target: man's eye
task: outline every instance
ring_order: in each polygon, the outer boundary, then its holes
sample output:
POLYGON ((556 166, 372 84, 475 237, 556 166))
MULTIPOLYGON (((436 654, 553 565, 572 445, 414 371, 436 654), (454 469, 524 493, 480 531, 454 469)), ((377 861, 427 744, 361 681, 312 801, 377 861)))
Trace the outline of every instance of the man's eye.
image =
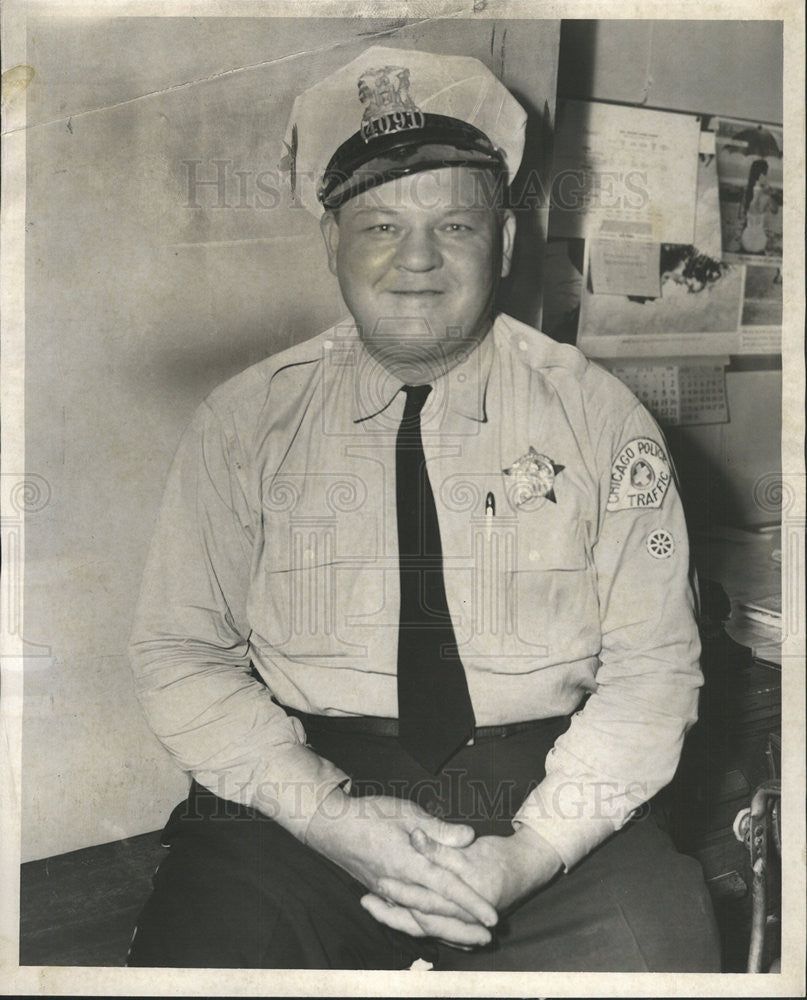
POLYGON ((473 231, 469 225, 461 223, 448 223, 444 228, 449 232, 453 232, 457 233, 462 232, 468 232, 473 231))
POLYGON ((368 227, 368 232, 377 233, 391 233, 395 231, 394 225, 389 223, 380 223, 368 227))

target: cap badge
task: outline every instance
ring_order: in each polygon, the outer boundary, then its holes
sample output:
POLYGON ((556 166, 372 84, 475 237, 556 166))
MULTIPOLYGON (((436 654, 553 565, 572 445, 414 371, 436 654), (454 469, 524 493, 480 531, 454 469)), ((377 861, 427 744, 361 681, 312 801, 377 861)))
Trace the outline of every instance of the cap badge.
POLYGON ((554 503, 558 502, 554 492, 555 477, 565 468, 530 446, 529 450, 508 468, 502 472, 510 478, 507 493, 515 506, 521 507, 533 500, 544 498, 554 503))
POLYGON ((380 136, 408 129, 421 128, 425 125, 425 117, 409 95, 410 73, 408 68, 388 65, 378 69, 368 69, 358 79, 359 100, 365 106, 361 124, 361 136, 365 142, 380 136))

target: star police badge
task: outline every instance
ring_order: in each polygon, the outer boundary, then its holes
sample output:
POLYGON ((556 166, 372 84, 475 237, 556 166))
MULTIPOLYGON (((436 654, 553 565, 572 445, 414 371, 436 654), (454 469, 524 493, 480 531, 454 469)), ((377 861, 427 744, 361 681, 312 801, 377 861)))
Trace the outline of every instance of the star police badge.
POLYGON ((555 478, 565 467, 556 463, 547 456, 538 452, 531 445, 528 452, 515 461, 510 467, 502 470, 505 476, 510 477, 507 486, 508 499, 517 507, 523 507, 536 499, 545 499, 557 504, 554 490, 555 478))
POLYGON ((377 136, 413 128, 422 128, 426 122, 424 116, 409 94, 410 72, 408 68, 388 65, 377 69, 367 69, 358 80, 359 99, 364 106, 360 132, 365 143, 377 136))

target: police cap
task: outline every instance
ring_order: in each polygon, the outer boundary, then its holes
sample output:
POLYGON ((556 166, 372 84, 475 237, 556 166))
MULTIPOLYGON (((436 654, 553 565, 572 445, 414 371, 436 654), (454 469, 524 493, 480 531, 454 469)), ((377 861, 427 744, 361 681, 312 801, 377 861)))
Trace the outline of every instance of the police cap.
POLYGON ((499 171, 510 184, 519 166, 523 150, 526 113, 489 68, 473 58, 375 46, 300 95, 294 103, 286 136, 292 190, 308 210, 319 216, 323 208, 334 209, 361 192, 407 174, 449 166, 469 165, 499 171))

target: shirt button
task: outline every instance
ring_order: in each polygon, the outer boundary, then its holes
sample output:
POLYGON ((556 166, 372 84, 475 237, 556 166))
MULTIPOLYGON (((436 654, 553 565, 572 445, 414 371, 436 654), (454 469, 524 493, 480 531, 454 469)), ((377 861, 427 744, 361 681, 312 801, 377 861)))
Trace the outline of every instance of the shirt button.
POLYGON ((525 340, 521 340, 518 345, 519 349, 525 351, 523 350, 527 350, 528 346, 527 342, 525 340))
POLYGON ((529 560, 534 562, 540 560, 540 553, 537 549, 532 549, 529 553, 529 560))

